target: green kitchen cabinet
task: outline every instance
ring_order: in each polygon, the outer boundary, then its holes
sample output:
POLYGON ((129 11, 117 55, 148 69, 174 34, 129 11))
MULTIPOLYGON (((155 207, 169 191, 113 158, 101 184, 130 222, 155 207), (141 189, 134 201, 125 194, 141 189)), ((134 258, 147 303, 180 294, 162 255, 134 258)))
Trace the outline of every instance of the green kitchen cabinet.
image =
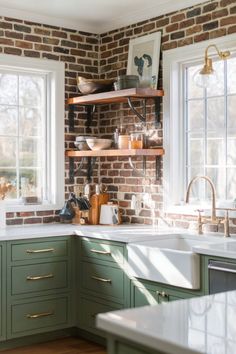
POLYGON ((7 244, 7 338, 15 338, 38 333, 48 332, 63 328, 71 327, 73 324, 72 316, 73 310, 73 287, 72 278, 73 256, 71 244, 74 241, 72 237, 61 236, 36 239, 9 241, 7 244))
POLYGON ((133 278, 131 281, 131 307, 136 307, 148 305, 154 305, 159 304, 164 302, 173 301, 180 299, 185 299, 206 294, 206 281, 207 283, 205 268, 205 258, 201 255, 200 268, 200 288, 195 290, 191 289, 187 289, 147 280, 133 278))
POLYGON ((78 301, 77 314, 77 325, 79 328, 101 336, 105 335, 95 327, 95 316, 99 313, 130 307, 130 281, 128 276, 126 267, 127 261, 127 254, 126 245, 122 243, 92 238, 81 237, 77 239, 77 247, 78 251, 77 264, 77 297, 78 301))
POLYGON ((0 341, 2 341, 6 339, 6 244, 7 243, 4 242, 0 243, 0 341))
POLYGON ((109 335, 107 338, 107 353, 112 354, 164 354, 166 353, 162 352, 152 349, 146 347, 138 344, 131 341, 126 340, 122 338, 117 337, 113 335, 109 335))

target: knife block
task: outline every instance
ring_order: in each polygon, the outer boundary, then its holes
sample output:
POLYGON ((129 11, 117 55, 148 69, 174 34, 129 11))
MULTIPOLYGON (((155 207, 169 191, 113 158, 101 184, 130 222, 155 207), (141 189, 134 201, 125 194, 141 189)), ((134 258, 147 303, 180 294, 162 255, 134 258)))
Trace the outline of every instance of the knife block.
POLYGON ((93 225, 97 225, 99 224, 100 214, 101 205, 103 204, 107 204, 109 199, 109 194, 107 193, 102 193, 100 194, 95 194, 90 197, 90 201, 91 207, 89 211, 89 224, 93 225))
POLYGON ((74 211, 75 211, 75 215, 73 219, 72 220, 72 224, 77 224, 81 225, 88 224, 88 218, 89 212, 88 210, 84 211, 82 211, 77 207, 73 207, 74 211))

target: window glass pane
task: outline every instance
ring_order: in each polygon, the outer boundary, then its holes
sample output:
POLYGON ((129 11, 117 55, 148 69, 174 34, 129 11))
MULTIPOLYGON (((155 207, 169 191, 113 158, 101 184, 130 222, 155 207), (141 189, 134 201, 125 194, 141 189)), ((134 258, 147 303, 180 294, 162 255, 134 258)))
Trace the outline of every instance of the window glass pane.
POLYGON ((229 199, 233 199, 233 201, 236 197, 236 168, 228 168, 227 171, 227 198, 229 199))
MULTIPOLYGON (((191 188, 190 198, 190 202, 199 203, 199 202, 204 200, 205 195, 204 188, 204 181, 201 179, 194 181, 191 188)), ((189 181, 193 178, 197 176, 204 175, 204 169, 201 167, 192 167, 188 169, 188 175, 189 181)))
POLYGON ((221 165, 225 163, 225 156, 224 143, 224 139, 219 137, 208 137, 207 140, 207 164, 210 165, 221 165))
POLYGON ((236 57, 232 58, 227 59, 227 87, 228 93, 236 93, 236 77, 235 73, 236 63, 236 57))
POLYGON ((18 127, 17 118, 17 109, 6 105, 0 105, 0 135, 16 135, 17 133, 17 125, 18 127))
POLYGON ((32 75, 23 75, 19 76, 19 104, 25 106, 36 106, 36 107, 41 105, 43 101, 43 93, 44 81, 43 77, 32 75))
POLYGON ((204 92, 203 88, 198 87, 193 80, 194 74, 200 70, 202 66, 203 65, 197 65, 199 66, 188 67, 187 70, 187 84, 188 90, 187 95, 188 93, 188 99, 195 98, 199 98, 203 97, 204 92))
POLYGON ((234 137, 229 137, 227 140, 227 165, 236 165, 236 133, 234 137))
POLYGON ((24 139, 20 138, 19 141, 19 161, 20 167, 40 167, 41 163, 41 148, 39 139, 34 139, 28 138, 24 139))
POLYGON ((3 167, 16 167, 16 139, 11 137, 11 138, 0 137, 0 157, 1 155, 0 162, 0 166, 3 167))
POLYGON ((203 130, 204 126, 204 101, 202 100, 198 100, 194 101, 189 101, 188 104, 188 125, 187 129, 190 130, 203 130))
POLYGON ((41 199, 42 191, 42 186, 41 177, 42 177, 39 169, 32 169, 28 168, 30 169, 20 169, 20 194, 22 197, 31 196, 36 196, 41 199))
POLYGON ((213 68, 216 73, 217 79, 217 83, 208 88, 207 89, 207 97, 216 96, 222 95, 222 94, 224 91, 224 61, 222 60, 220 61, 213 61, 213 68))
POLYGON ((23 136, 38 136, 42 135, 42 113, 39 109, 35 108, 20 108, 19 113, 19 134, 23 136))
POLYGON ((222 97, 220 98, 212 98, 207 100, 207 129, 211 131, 212 130, 217 132, 222 136, 225 125, 224 108, 224 98, 222 97))
POLYGON ((15 105, 17 104, 17 83, 18 79, 17 75, 12 74, 0 73, 0 104, 4 104, 15 105))
MULTIPOLYGON (((232 95, 234 96, 229 96, 227 99, 228 121, 227 119, 228 134, 231 136, 231 134, 235 135, 236 131, 236 95, 232 95)), ((235 69, 236 71, 236 66, 235 69)))
POLYGON ((204 135, 200 133, 198 134, 188 134, 189 138, 188 139, 188 165, 203 165, 204 161, 204 135))
POLYGON ((14 186, 10 192, 8 192, 5 199, 16 199, 17 197, 17 191, 16 186, 17 176, 16 169, 0 168, 0 178, 7 182, 11 183, 14 186))
MULTIPOLYGON (((212 180, 215 186, 216 190, 216 198, 218 199, 225 200, 226 182, 226 172, 224 168, 210 168, 210 167, 206 169, 206 173, 212 180)), ((207 193, 207 199, 210 200, 211 198, 211 191, 209 187, 206 193, 207 193)))

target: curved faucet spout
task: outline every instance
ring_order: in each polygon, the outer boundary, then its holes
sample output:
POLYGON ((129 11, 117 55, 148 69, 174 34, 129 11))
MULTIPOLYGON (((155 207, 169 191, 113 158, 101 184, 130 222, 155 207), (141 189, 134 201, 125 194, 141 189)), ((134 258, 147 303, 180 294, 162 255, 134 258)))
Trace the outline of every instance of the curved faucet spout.
POLYGON ((216 222, 216 192, 215 187, 212 180, 207 176, 196 176, 195 175, 189 183, 189 184, 187 188, 185 202, 188 203, 189 203, 189 199, 190 191, 192 185, 195 181, 199 179, 203 179, 207 181, 209 184, 211 188, 212 199, 212 203, 211 220, 212 222, 216 222))

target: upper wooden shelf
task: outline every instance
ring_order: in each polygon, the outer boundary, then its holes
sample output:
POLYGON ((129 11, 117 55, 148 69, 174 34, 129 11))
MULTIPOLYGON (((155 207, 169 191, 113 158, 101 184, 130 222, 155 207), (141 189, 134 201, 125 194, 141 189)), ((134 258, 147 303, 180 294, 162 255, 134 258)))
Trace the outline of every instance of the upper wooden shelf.
POLYGON ((122 150, 120 149, 100 150, 88 150, 84 151, 72 150, 67 150, 66 152, 66 156, 69 157, 91 157, 112 156, 159 156, 164 155, 164 149, 162 148, 158 148, 154 149, 126 149, 122 150))
POLYGON ((100 93, 81 96, 67 99, 67 104, 78 104, 82 105, 97 104, 106 104, 118 102, 116 103, 122 103, 127 102, 127 98, 130 98, 139 100, 143 98, 151 98, 160 97, 164 96, 164 90, 159 90, 148 88, 130 88, 132 89, 127 89, 100 93))

